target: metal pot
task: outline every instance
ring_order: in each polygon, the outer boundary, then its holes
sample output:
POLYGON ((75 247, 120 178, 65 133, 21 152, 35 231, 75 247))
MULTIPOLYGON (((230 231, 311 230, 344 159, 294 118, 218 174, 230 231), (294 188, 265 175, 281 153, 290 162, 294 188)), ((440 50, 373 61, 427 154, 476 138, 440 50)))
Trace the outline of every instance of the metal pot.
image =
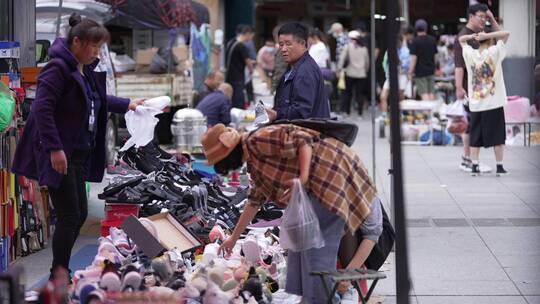
POLYGON ((171 127, 171 131, 173 135, 175 147, 180 152, 198 152, 202 150, 201 140, 203 135, 207 129, 207 119, 199 110, 188 108, 178 110, 174 115, 171 127))

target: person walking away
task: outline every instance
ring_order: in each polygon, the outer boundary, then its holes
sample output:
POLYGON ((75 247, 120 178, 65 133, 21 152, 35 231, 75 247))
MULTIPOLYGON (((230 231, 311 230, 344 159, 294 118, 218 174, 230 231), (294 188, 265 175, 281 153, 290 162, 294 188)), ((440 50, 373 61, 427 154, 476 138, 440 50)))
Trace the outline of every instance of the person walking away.
POLYGON ((479 155, 480 147, 494 147, 496 162, 496 175, 500 176, 508 173, 503 166, 503 157, 506 134, 504 111, 503 107, 507 99, 503 75, 502 62, 506 55, 506 43, 510 33, 504 30, 490 33, 481 32, 476 34, 464 35, 459 38, 462 48, 462 52, 469 77, 468 82, 468 90, 470 114, 470 141, 472 166, 471 175, 475 176, 480 174, 479 165, 479 155), (480 43, 479 49, 474 49, 465 42, 474 39, 480 43))
POLYGON ((257 67, 261 76, 267 84, 269 91, 271 88, 271 81, 273 74, 275 63, 275 58, 277 50, 276 51, 276 46, 275 42, 271 39, 267 39, 264 46, 260 48, 257 54, 257 67))
POLYGON ((358 115, 362 117, 365 98, 364 94, 367 83, 367 73, 369 69, 369 56, 367 48, 362 43, 360 33, 356 31, 351 31, 349 34, 349 42, 344 49, 337 66, 338 71, 344 70, 345 74, 345 89, 342 96, 341 103, 341 113, 351 114, 350 113, 351 100, 354 94, 358 104, 358 115))
POLYGON ((415 22, 415 28, 417 32, 417 36, 413 40, 410 47, 411 61, 408 73, 409 80, 413 81, 413 77, 416 85, 418 94, 420 95, 422 100, 435 100, 434 89, 435 84, 434 80, 435 64, 435 56, 437 53, 437 44, 435 38, 427 34, 427 29, 428 25, 426 21, 422 19, 420 19, 415 22))
POLYGON ((270 120, 281 119, 324 118, 330 118, 330 107, 324 85, 324 81, 320 69, 307 50, 308 29, 303 25, 297 22, 291 22, 281 26, 278 33, 280 51, 285 61, 289 66, 283 77, 282 77, 276 90, 273 109, 267 109, 270 120))
POLYGON ((124 113, 135 108, 142 103, 142 99, 131 101, 127 99, 106 95, 105 72, 93 72, 99 61, 98 56, 101 45, 109 39, 109 33, 105 28, 93 20, 72 14, 69 20, 70 29, 67 38, 57 38, 49 50, 50 60, 39 74, 36 95, 26 126, 17 147, 12 168, 14 173, 38 180, 40 185, 48 187, 52 203, 56 212, 57 219, 52 240, 52 250, 53 256, 50 279, 53 279, 57 269, 69 270, 71 252, 87 216, 88 208, 85 181, 101 182, 105 170, 105 134, 108 117, 106 112, 124 113))
MULTIPOLYGON (((398 51, 398 57, 399 61, 398 68, 398 76, 399 92, 400 100, 404 99, 404 94, 407 84, 407 73, 409 69, 410 61, 410 53, 405 36, 398 35, 398 40, 397 45, 399 46, 398 51)), ((385 74, 386 79, 383 86, 380 96, 380 102, 381 118, 386 120, 388 116, 388 99, 390 87, 389 78, 389 69, 388 52, 386 51, 383 57, 383 63, 382 63, 385 74)))
POLYGON ((233 88, 232 106, 240 109, 244 109, 245 105, 244 86, 245 88, 245 74, 244 70, 246 66, 251 73, 253 70, 253 62, 249 55, 249 51, 244 43, 252 39, 254 34, 253 30, 250 26, 244 25, 239 25, 237 28, 237 37, 228 42, 226 49, 226 63, 227 69, 225 79, 226 82, 230 84, 233 88))
POLYGON ((286 292, 302 296, 304 303, 317 304, 326 302, 326 295, 320 279, 309 274, 313 271, 329 271, 336 268, 339 243, 344 231, 356 231, 371 212, 373 203, 377 195, 376 189, 362 161, 354 151, 343 143, 331 137, 323 137, 319 132, 289 124, 280 124, 263 127, 249 134, 241 134, 234 129, 219 124, 208 130, 202 139, 203 149, 208 161, 220 175, 241 167, 245 162, 251 178, 251 186, 246 204, 232 235, 221 244, 220 251, 230 254, 240 236, 264 203, 275 202, 284 207, 288 204, 294 179, 298 179, 305 188, 318 220, 325 243, 324 247, 298 251, 289 251, 287 258, 287 282, 285 288, 286 292))
POLYGON ((207 75, 205 80, 201 87, 197 91, 194 97, 192 106, 195 108, 201 100, 209 94, 217 90, 220 85, 224 82, 224 75, 222 71, 215 69, 210 71, 207 75))
POLYGON ((196 109, 202 112, 207 119, 207 126, 210 127, 219 123, 221 123, 228 126, 231 122, 231 117, 230 113, 231 107, 231 99, 233 95, 233 89, 231 85, 227 83, 222 83, 217 90, 207 95, 199 104, 196 109))
MULTIPOLYGON (((455 40, 454 45, 455 77, 455 95, 458 100, 462 100, 467 96, 468 82, 468 77, 462 53, 462 48, 458 38, 464 35, 468 35, 483 31, 486 25, 486 21, 490 22, 493 31, 497 31, 499 26, 493 15, 485 4, 475 4, 470 6, 467 11, 468 15, 468 21, 464 28, 459 32, 455 40)), ((463 145, 463 152, 459 168, 464 171, 470 172, 472 168, 472 163, 470 157, 469 134, 469 126, 463 135, 462 133, 463 145)), ((470 40, 467 42, 472 48, 476 49, 479 47, 479 43, 475 40, 470 40)), ((465 109, 467 114, 470 114, 469 108, 466 105, 465 109)), ((480 166, 481 171, 484 171, 482 164, 480 166)))

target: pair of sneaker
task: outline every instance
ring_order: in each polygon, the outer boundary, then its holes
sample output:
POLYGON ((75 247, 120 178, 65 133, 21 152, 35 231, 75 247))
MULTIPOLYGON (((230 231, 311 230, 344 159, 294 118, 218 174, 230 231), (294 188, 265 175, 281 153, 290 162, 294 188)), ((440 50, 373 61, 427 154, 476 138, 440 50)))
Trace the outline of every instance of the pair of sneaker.
MULTIPOLYGON (((472 164, 471 166, 471 170, 470 172, 471 176, 477 176, 484 172, 482 171, 481 164, 472 164)), ((497 165, 496 168, 496 176, 500 177, 501 176, 507 175, 510 173, 504 169, 503 165, 497 165)))

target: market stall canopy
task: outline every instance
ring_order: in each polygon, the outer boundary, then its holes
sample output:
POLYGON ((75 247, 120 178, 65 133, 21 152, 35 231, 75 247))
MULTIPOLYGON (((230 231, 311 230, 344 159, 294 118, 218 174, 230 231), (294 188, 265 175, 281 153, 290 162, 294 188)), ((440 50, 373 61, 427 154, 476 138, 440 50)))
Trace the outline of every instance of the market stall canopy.
POLYGON ((112 25, 142 29, 168 29, 186 26, 191 22, 199 26, 204 23, 210 23, 209 12, 206 6, 195 1, 183 0, 97 0, 98 1, 110 5, 113 18, 107 22, 107 25, 112 25))

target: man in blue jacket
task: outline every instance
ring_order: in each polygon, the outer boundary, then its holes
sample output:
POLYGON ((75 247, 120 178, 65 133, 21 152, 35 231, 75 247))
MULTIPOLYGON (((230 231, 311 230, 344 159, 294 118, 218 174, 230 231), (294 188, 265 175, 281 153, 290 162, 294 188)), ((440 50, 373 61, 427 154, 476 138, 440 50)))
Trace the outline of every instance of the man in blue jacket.
POLYGON ((231 85, 227 83, 222 83, 216 91, 212 92, 202 99, 198 105, 197 105, 196 109, 202 112, 207 119, 207 123, 208 127, 221 123, 228 126, 231 122, 231 117, 230 113, 231 109, 231 99, 233 95, 233 89, 231 85))
POLYGON ((278 40, 281 53, 285 61, 288 65, 288 69, 280 80, 276 92, 273 110, 267 110, 271 120, 278 119, 330 118, 330 107, 324 85, 324 80, 318 66, 307 50, 308 28, 297 22, 291 22, 281 26, 278 33, 278 40))

